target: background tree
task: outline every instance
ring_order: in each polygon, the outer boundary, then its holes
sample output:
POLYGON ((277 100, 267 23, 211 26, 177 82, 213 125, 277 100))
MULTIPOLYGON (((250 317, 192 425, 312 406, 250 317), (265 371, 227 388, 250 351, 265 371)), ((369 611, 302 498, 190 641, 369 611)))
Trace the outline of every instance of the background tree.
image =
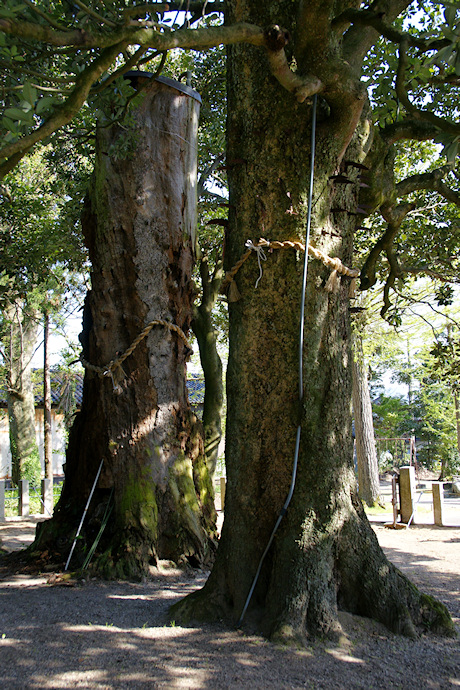
POLYGON ((361 338, 355 334, 353 340, 354 344, 353 353, 352 388, 353 412, 355 431, 355 442, 357 462, 359 496, 370 506, 374 506, 378 501, 380 494, 379 469, 374 434, 374 429, 371 398, 370 396, 368 375, 369 367, 364 357, 361 338))
POLYGON ((46 161, 46 149, 33 154, 5 179, 0 199, 0 252, 2 268, 0 279, 0 304, 2 316, 2 338, 8 400, 10 439, 14 483, 21 478, 33 479, 36 484, 40 479, 40 465, 35 435, 35 405, 31 369, 41 322, 41 312, 60 302, 66 279, 63 274, 81 267, 84 257, 76 231, 69 228, 66 218, 65 182, 52 173, 46 161))

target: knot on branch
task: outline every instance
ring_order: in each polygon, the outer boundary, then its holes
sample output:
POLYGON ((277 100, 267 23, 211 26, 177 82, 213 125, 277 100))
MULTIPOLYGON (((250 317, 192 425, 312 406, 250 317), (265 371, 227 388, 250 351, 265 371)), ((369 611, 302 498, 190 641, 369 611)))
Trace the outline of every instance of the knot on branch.
POLYGON ((282 28, 278 25, 273 25, 264 29, 264 35, 267 49, 274 52, 278 52, 286 47, 290 40, 290 35, 287 30, 282 28))

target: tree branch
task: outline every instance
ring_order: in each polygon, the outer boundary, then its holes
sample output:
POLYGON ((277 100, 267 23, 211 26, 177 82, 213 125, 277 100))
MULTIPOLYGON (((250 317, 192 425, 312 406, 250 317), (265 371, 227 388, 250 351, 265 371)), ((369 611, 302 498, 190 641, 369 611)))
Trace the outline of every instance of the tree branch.
POLYGON ((380 130, 380 135, 389 146, 397 141, 406 140, 426 141, 435 138, 439 133, 439 128, 429 122, 416 119, 405 119, 402 121, 396 122, 386 126, 380 130))
POLYGON ((381 207, 381 211, 382 215, 388 224, 384 233, 371 250, 361 270, 360 279, 361 289, 365 290, 373 286, 376 282, 376 270, 377 262, 382 251, 385 251, 389 261, 394 263, 393 269, 397 272, 398 267, 396 257, 393 258, 392 249, 392 245, 395 238, 405 217, 415 208, 415 203, 406 203, 395 206, 391 205, 386 205, 381 207))
MULTIPOLYGON (((0 23, 0 30, 19 37, 60 46, 96 47, 104 49, 100 56, 76 79, 75 87, 66 101, 56 109, 50 118, 33 132, 0 150, 0 159, 9 159, 20 154, 19 159, 36 143, 69 122, 77 113, 83 104, 93 83, 111 66, 118 54, 131 45, 138 45, 138 55, 149 48, 157 48, 160 53, 173 48, 205 49, 222 44, 248 43, 266 48, 270 67, 274 75, 283 87, 294 94, 299 102, 303 102, 308 96, 318 92, 323 88, 321 81, 313 75, 300 76, 290 70, 285 53, 284 48, 289 39, 287 32, 276 26, 264 31, 257 26, 245 23, 201 29, 186 29, 165 33, 161 33, 152 29, 140 29, 132 30, 126 27, 106 34, 91 34, 85 31, 56 31, 40 25, 3 19, 0 23)), ((0 167, 0 180, 12 167, 7 160, 0 167)))
POLYGON ((451 170, 451 166, 447 165, 430 172, 421 174, 417 174, 404 179, 396 185, 396 192, 398 196, 404 196, 416 191, 425 190, 430 190, 437 191, 436 189, 437 183, 443 179, 451 170))
POLYGON ((125 46, 120 44, 103 51, 78 77, 73 91, 64 103, 56 108, 50 118, 30 134, 13 143, 6 146, 0 150, 0 159, 8 159, 0 165, 0 181, 31 148, 36 143, 42 140, 64 125, 70 122, 79 111, 86 99, 92 85, 110 66, 125 46))
POLYGON ((322 81, 312 74, 302 76, 292 71, 288 63, 284 48, 290 40, 288 32, 276 25, 266 30, 264 34, 266 41, 266 45, 271 72, 284 88, 290 92, 294 93, 297 100, 302 103, 310 96, 322 90, 323 86, 322 81))
POLYGON ((117 25, 116 23, 100 14, 79 0, 73 0, 73 3, 83 11, 83 12, 97 21, 108 26, 112 28, 116 27, 117 25))
MULTIPOLYGON (((97 86, 93 86, 91 89, 91 93, 97 94, 104 90, 119 77, 129 71, 132 67, 136 65, 145 53, 148 48, 141 47, 130 57, 125 61, 124 65, 114 72, 110 74, 110 76, 97 86)), ((156 56, 152 56, 151 60, 152 59, 156 56)))
MULTIPOLYGON (((350 11, 357 13, 356 23, 352 23, 349 16, 348 19, 343 12, 332 23, 332 28, 335 29, 339 37, 345 32, 343 39, 343 56, 356 71, 361 71, 362 62, 366 54, 375 43, 380 33, 372 25, 358 24, 358 16, 362 13, 356 9, 350 11), (353 24, 348 28, 350 23, 353 24)), ((385 21, 389 25, 411 4, 411 0, 375 0, 367 11, 371 15, 377 18, 381 18, 385 17, 385 21)))
POLYGON ((216 46, 246 42, 258 46, 265 45, 264 31, 258 26, 247 23, 240 23, 229 26, 222 26, 161 32, 154 28, 120 27, 109 32, 89 31, 81 29, 69 30, 55 30, 49 27, 24 21, 18 21, 10 19, 0 19, 0 31, 15 37, 61 47, 72 47, 93 49, 98 48, 104 49, 120 43, 127 45, 140 45, 163 51, 175 48, 194 49, 199 50, 216 46))
POLYGON ((65 28, 57 22, 49 15, 41 10, 33 3, 29 0, 23 0, 23 2, 28 8, 39 16, 43 19, 52 27, 57 30, 65 30, 65 28))
POLYGON ((424 120, 430 123, 442 131, 456 135, 460 135, 460 125, 439 117, 429 111, 422 111, 412 104, 408 97, 404 82, 408 62, 407 57, 407 50, 409 43, 405 37, 401 42, 399 48, 399 56, 395 87, 396 93, 401 103, 409 114, 414 118, 418 120, 424 120))
MULTIPOLYGON (((446 38, 440 39, 427 39, 419 38, 408 33, 397 29, 393 26, 384 21, 386 14, 368 10, 364 10, 348 9, 331 22, 332 28, 341 32, 350 24, 370 27, 383 37, 392 42, 399 44, 403 41, 406 41, 408 46, 414 47, 423 52, 438 50, 450 44, 450 40, 446 38)), ((411 2, 403 3, 406 7, 411 2)))

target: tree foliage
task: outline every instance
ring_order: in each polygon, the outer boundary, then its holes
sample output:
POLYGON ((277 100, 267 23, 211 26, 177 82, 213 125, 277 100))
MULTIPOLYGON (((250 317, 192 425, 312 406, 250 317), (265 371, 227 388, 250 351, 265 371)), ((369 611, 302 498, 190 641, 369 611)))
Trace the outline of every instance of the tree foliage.
MULTIPOLYGON (((389 0, 361 6, 325 10, 324 20, 330 23, 331 45, 323 48, 329 58, 314 71, 292 60, 290 35, 311 15, 303 2, 287 29, 268 28, 247 23, 222 25, 223 2, 153 3, 138 5, 133 2, 34 2, 30 0, 8 0, 0 11, 0 60, 2 68, 3 118, 0 175, 11 169, 33 146, 64 127, 81 140, 90 137, 95 115, 110 122, 123 120, 135 95, 128 82, 121 78, 129 69, 147 67, 154 71, 163 69, 168 51, 178 48, 210 51, 205 61, 195 63, 190 55, 181 61, 194 69, 206 89, 223 92, 222 69, 212 69, 213 60, 220 67, 223 52, 215 46, 246 41, 265 50, 268 70, 301 102, 317 91, 329 107, 360 73, 369 96, 374 126, 373 143, 361 175, 360 217, 373 216, 372 224, 366 220, 357 244, 367 252, 361 275, 361 287, 368 288, 378 280, 385 281, 384 312, 397 321, 397 312, 392 311, 392 290, 401 288, 407 275, 429 274, 443 281, 457 281, 460 237, 458 151, 460 136, 458 93, 460 74, 460 12, 453 3, 389 0)), ((208 149, 209 164, 215 163, 215 142, 222 139, 221 110, 212 105, 202 111, 206 125, 201 150, 208 149)))

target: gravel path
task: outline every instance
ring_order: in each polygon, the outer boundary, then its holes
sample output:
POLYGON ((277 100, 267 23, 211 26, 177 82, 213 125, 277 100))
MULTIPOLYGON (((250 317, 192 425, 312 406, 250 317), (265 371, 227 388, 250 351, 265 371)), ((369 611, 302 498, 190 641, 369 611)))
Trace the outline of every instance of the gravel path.
MULTIPOLYGON (((91 581, 72 586, 47 584, 47 578, 23 575, 4 575, 0 582, 0 688, 85 688, 102 690, 116 688, 249 688, 388 689, 417 690, 460 687, 460 650, 458 641, 424 636, 415 642, 389 633, 385 628, 366 619, 345 615, 340 616, 345 634, 339 646, 316 642, 302 651, 278 647, 259 637, 219 626, 181 627, 168 623, 167 614, 170 605, 203 583, 205 576, 189 577, 177 570, 164 568, 154 580, 142 584, 91 581)), ((379 540, 390 558, 426 591, 442 599, 449 607, 458 625, 460 621, 460 529, 421 527, 395 531, 375 526, 379 540)), ((4 545, 9 544, 7 530, 0 530, 4 545)))

